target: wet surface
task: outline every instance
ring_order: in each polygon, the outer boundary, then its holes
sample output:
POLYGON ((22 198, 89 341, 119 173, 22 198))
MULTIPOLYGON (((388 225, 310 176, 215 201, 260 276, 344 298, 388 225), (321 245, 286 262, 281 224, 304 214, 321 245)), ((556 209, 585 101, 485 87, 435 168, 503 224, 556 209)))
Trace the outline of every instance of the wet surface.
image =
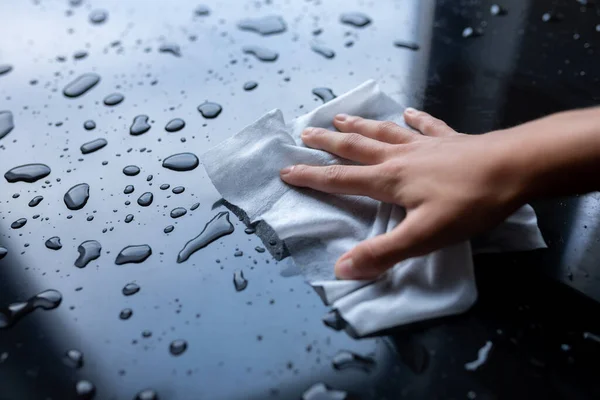
MULTIPOLYGON (((480 300, 467 314, 400 329, 357 341, 347 334, 344 322, 328 310, 285 260, 272 259, 271 247, 218 203, 219 197, 197 159, 162 167, 169 156, 190 153, 198 156, 276 107, 288 118, 298 116, 371 78, 402 104, 428 110, 462 132, 481 133, 517 124, 555 111, 597 104, 600 100, 598 54, 600 25, 597 2, 526 0, 489 1, 409 0, 395 2, 211 1, 201 6, 195 2, 77 1, 50 2, 8 0, 0 13, 0 172, 4 174, 18 165, 41 164, 48 167, 0 181, 0 320, 15 322, 0 331, 0 396, 3 400, 92 398, 97 399, 281 399, 318 398, 399 399, 455 398, 459 399, 600 398, 597 368, 600 328, 596 300, 600 300, 599 194, 542 201, 535 204, 549 249, 533 253, 476 258, 480 300), (68 210, 63 198, 70 188, 85 182, 91 196, 80 210, 68 210), (146 244, 153 252, 147 259, 118 266, 114 263, 124 248, 146 244), (145 114, 153 128, 141 135, 129 135, 133 119, 145 114), (241 20, 259 21, 269 15, 286 21, 284 31, 275 19, 262 27, 239 29, 241 20), (108 142, 102 149, 82 155, 81 146, 101 138, 108 142), (314 43, 336 52, 333 59, 314 51, 314 43), (153 201, 145 207, 138 206, 138 196, 152 192, 153 201), (170 132, 166 127, 179 118, 186 126, 170 132), (181 206, 187 215, 172 220, 170 212, 181 206), (60 250, 45 247, 52 238, 60 238, 60 250), (17 230, 9 226, 22 218, 28 222, 17 230), (208 110, 198 110, 206 101, 219 105, 208 110), (356 357, 368 358, 368 373, 356 357)), ((127 250, 138 261, 147 253, 127 250)))

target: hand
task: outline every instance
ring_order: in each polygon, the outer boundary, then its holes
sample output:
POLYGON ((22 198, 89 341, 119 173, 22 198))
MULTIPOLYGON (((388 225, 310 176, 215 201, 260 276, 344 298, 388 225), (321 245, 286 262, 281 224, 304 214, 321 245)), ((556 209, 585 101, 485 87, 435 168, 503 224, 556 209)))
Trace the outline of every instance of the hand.
POLYGON ((467 135, 458 133, 441 121, 423 112, 408 108, 404 114, 407 123, 421 133, 405 129, 391 122, 374 121, 346 115, 337 115, 333 122, 339 132, 316 128, 307 128, 302 134, 302 139, 307 146, 324 150, 361 165, 310 166, 298 165, 285 168, 281 171, 281 179, 291 185, 313 188, 322 192, 368 196, 378 200, 403 206, 407 212, 406 218, 392 231, 364 241, 342 256, 335 265, 336 276, 343 279, 372 279, 402 260, 426 254, 441 247, 464 240, 499 223, 525 202, 523 196, 525 184, 517 167, 511 167, 510 156, 514 144, 504 139, 505 132, 496 132, 484 135, 467 135))

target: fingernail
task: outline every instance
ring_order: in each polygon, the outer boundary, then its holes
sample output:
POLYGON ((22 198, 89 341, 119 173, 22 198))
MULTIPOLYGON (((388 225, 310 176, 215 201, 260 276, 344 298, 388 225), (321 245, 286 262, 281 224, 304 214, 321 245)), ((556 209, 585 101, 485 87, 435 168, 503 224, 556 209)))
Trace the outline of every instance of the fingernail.
POLYGON ((417 110, 411 107, 409 107, 405 109, 405 113, 411 115, 415 114, 417 111, 417 110))
POLYGON ((286 175, 290 173, 293 170, 294 166, 289 166, 280 170, 280 175, 286 175))
POLYGON ((335 120, 339 122, 344 122, 348 117, 348 115, 346 114, 339 114, 335 116, 335 120))
POLYGON ((314 134, 314 129, 311 127, 309 127, 304 129, 301 135, 303 137, 308 137, 314 134))
POLYGON ((354 277, 355 273, 353 260, 349 257, 339 262, 336 267, 335 270, 337 277, 343 279, 351 279, 354 277))

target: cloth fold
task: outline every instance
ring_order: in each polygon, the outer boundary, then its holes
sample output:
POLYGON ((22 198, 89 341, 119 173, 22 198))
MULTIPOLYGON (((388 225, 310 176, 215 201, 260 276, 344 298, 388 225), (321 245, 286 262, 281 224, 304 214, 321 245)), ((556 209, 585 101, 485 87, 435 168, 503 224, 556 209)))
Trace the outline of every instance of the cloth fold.
POLYGON ((307 148, 300 139, 301 130, 309 126, 333 129, 332 121, 335 114, 342 113, 378 120, 390 120, 406 127, 401 113, 404 108, 381 91, 376 83, 370 80, 351 91, 286 124, 281 110, 273 110, 237 134, 208 151, 201 158, 210 179, 224 199, 245 211, 250 222, 265 221, 285 243, 294 262, 326 304, 331 305, 359 336, 400 325, 463 312, 475 302, 477 297, 472 258, 474 252, 519 251, 545 247, 533 209, 529 206, 522 207, 502 224, 474 241, 461 243, 418 257, 403 261, 374 281, 335 281, 333 266, 339 257, 363 240, 389 231, 398 225, 406 215, 403 208, 361 196, 334 195, 289 186, 279 179, 279 169, 293 164, 327 165, 348 162, 324 151, 307 148))

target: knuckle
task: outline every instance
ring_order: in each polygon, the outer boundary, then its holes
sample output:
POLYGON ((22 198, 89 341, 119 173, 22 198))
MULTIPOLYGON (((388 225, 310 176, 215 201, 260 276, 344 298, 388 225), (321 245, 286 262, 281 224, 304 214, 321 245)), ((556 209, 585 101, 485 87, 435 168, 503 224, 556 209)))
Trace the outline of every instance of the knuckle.
POLYGON ((398 125, 391 121, 385 121, 378 124, 375 131, 375 138, 379 138, 387 136, 390 132, 394 132, 398 127, 398 125))
POLYGON ((324 180, 326 184, 330 184, 335 183, 340 181, 344 179, 345 173, 343 167, 339 165, 333 165, 325 168, 324 180))
POLYGON ((441 130, 446 128, 446 124, 439 120, 431 117, 428 117, 423 123, 423 131, 428 132, 433 132, 441 130))
POLYGON ((352 151, 356 148, 359 147, 362 140, 361 136, 357 134, 352 133, 350 134, 345 134, 341 139, 338 145, 341 152, 348 152, 352 151))

